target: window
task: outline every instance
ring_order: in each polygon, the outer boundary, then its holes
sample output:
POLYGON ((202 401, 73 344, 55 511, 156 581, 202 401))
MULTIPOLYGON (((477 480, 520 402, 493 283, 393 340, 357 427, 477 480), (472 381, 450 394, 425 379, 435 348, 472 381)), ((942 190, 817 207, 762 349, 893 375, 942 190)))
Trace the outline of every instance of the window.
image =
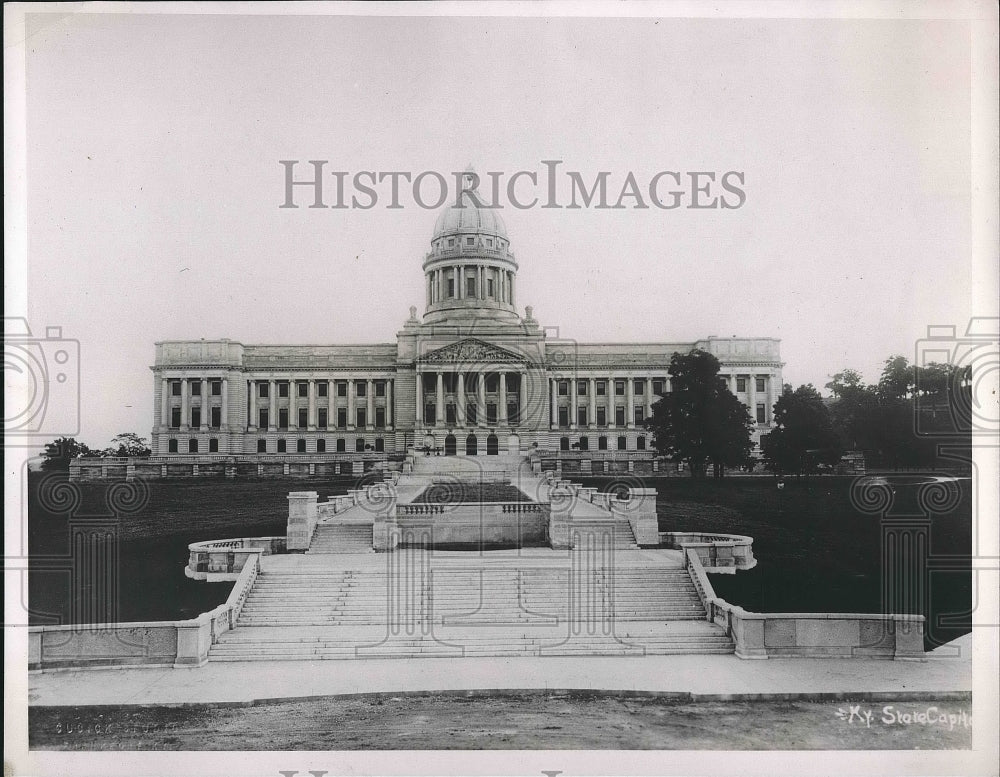
POLYGON ((453 247, 455 244, 455 239, 453 238, 449 238, 448 241, 448 245, 449 247, 453 247))
POLYGON ((627 438, 624 436, 619 436, 617 439, 617 450, 627 450, 627 438))
POLYGON ((176 438, 169 438, 168 441, 168 453, 178 453, 178 442, 176 438))
POLYGON ((449 278, 447 281, 447 296, 451 298, 455 297, 455 282, 453 278, 449 278))
POLYGON ((296 444, 298 448, 296 448, 298 453, 306 453, 306 440, 302 438, 298 439, 296 444))
POLYGON ((384 438, 379 437, 375 439, 375 445, 374 447, 376 452, 384 452, 385 448, 385 443, 384 438))
POLYGON ((297 382, 297 393, 298 397, 303 398, 308 397, 308 390, 309 386, 308 382, 297 382))
POLYGON ((485 242, 488 248, 493 246, 493 242, 492 238, 487 238, 486 237, 485 242))
POLYGON ((308 408, 299 408, 298 411, 298 426, 303 428, 308 426, 308 408))
POLYGON ((267 408, 262 408, 258 410, 259 414, 259 422, 258 426, 261 428, 267 428, 269 424, 269 412, 267 408))
POLYGON ((636 445, 637 450, 646 450, 646 437, 643 435, 637 436, 636 445))
POLYGON ((494 280, 491 278, 487 278, 487 294, 490 298, 495 296, 494 285, 494 280))
POLYGON ((182 381, 170 381, 171 392, 172 396, 181 396, 182 392, 182 381))
POLYGON ((766 408, 765 404, 756 404, 756 419, 757 423, 762 424, 766 422, 766 408))
POLYGON ((342 429, 347 427, 347 408, 337 408, 337 427, 342 429))
POLYGON ((601 396, 606 395, 607 391, 607 382, 603 380, 598 380, 595 384, 595 391, 596 395, 601 396))
POLYGON ((267 443, 266 439, 257 439, 257 453, 267 453, 267 443))
POLYGON ((615 394, 618 396, 625 396, 626 385, 624 380, 615 380, 615 394))
POLYGON ((476 245, 475 244, 475 238, 473 237, 467 237, 466 240, 466 244, 470 246, 476 245))
POLYGON ((326 441, 323 437, 316 440, 316 453, 326 453, 326 441))
POLYGON ((282 438, 277 440, 277 453, 286 453, 286 440, 282 438))
POLYGON ((507 402, 507 418, 509 423, 514 424, 519 423, 519 408, 517 402, 507 402))
POLYGON ((201 409, 196 407, 191 409, 191 427, 199 427, 201 424, 201 409))
POLYGON ((318 396, 324 398, 328 396, 328 390, 329 386, 327 381, 320 381, 317 385, 317 392, 318 396))
POLYGON ((179 428, 181 425, 181 408, 177 407, 171 408, 171 421, 170 426, 173 428, 179 428))
POLYGON ((283 408, 278 410, 278 428, 284 429, 288 428, 289 421, 288 416, 288 408, 283 408))
POLYGON ((764 392, 766 389, 766 379, 762 377, 756 377, 756 383, 755 390, 758 392, 764 392))
POLYGON ((342 397, 347 397, 347 382, 343 381, 339 381, 336 383, 337 391, 337 396, 342 397))
POLYGON ((486 393, 497 393, 499 389, 499 379, 497 374, 490 374, 486 376, 486 393))
POLYGON ((362 428, 366 426, 367 422, 367 417, 366 408, 356 408, 356 426, 362 428))
POLYGON ((210 391, 212 396, 221 396, 222 392, 222 380, 213 380, 210 384, 210 391))
POLYGON ((560 450, 564 451, 568 451, 570 448, 569 437, 560 437, 560 450))
POLYGON ((655 395, 661 395, 664 393, 665 383, 664 379, 654 379, 652 383, 652 390, 655 395))
POLYGON ((289 386, 287 381, 283 381, 278 383, 278 396, 284 398, 289 396, 289 386))
POLYGON ((587 408, 582 406, 577 408, 577 424, 581 426, 586 426, 588 422, 587 419, 587 408))
POLYGON ((452 403, 447 403, 445 409, 445 420, 448 425, 454 425, 456 422, 456 405, 452 403))
POLYGON ((358 437, 360 438, 356 438, 355 445, 356 452, 365 452, 365 442, 364 438, 358 437))
POLYGON ((383 407, 377 407, 375 410, 375 424, 376 428, 384 428, 386 425, 386 409, 383 407))
POLYGON ((737 392, 747 392, 747 379, 744 377, 737 377, 737 392))
POLYGON ((579 438, 578 447, 579 445, 579 450, 584 451, 589 451, 589 438, 585 436, 579 438))
POLYGON ((596 424, 599 426, 605 426, 607 422, 606 413, 606 408, 602 406, 597 408, 596 409, 596 424))
POLYGON ((569 390, 569 382, 564 380, 558 382, 558 396, 568 396, 569 390))
POLYGON ((386 396, 387 381, 376 381, 374 385, 376 397, 382 397, 386 396))
POLYGON ((646 384, 645 379, 634 379, 634 393, 640 395, 644 393, 646 384))
POLYGON ((190 438, 188 445, 188 453, 198 453, 198 449, 199 447, 197 438, 190 438))
POLYGON ((200 395, 201 391, 201 380, 190 380, 190 392, 192 396, 200 395))
POLYGON ((478 409, 477 405, 469 403, 466 407, 466 416, 468 424, 472 425, 478 423, 478 409))
POLYGON ((328 412, 327 408, 318 408, 318 427, 325 430, 328 426, 328 412))
POLYGON ((586 396, 588 391, 588 380, 577 380, 577 387, 578 395, 582 396, 586 396))
POLYGON ((616 406, 615 411, 615 424, 618 426, 624 426, 626 422, 625 421, 625 408, 622 406, 616 406))
POLYGON ((487 424, 497 424, 497 403, 487 403, 487 424))
POLYGON ((476 297, 476 277, 470 277, 466 279, 467 288, 466 289, 466 293, 468 297, 476 297))
POLYGON ((634 406, 634 420, 635 424, 640 425, 643 423, 644 417, 644 406, 634 406))
POLYGON ((257 383, 258 391, 258 396, 261 398, 269 398, 269 384, 265 382, 257 383))
POLYGON ((212 407, 210 410, 210 417, 211 419, 210 423, 211 427, 216 428, 221 428, 221 407, 212 407))
POLYGON ((219 449, 219 442, 217 438, 209 438, 209 453, 217 453, 219 449))
POLYGON ((343 438, 337 438, 336 443, 336 452, 346 452, 346 440, 343 438))
POLYGON ((366 390, 367 386, 366 382, 362 381, 355 381, 355 395, 360 398, 366 396, 366 390))
POLYGON ((566 407, 560 407, 558 410, 558 415, 559 425, 561 428, 565 428, 569 426, 569 409, 566 407))
POLYGON ((424 423, 427 425, 432 425, 436 423, 436 405, 432 403, 429 403, 424 405, 424 423))
POLYGON ((600 436, 598 439, 598 450, 607 450, 608 446, 608 438, 605 436, 600 436))

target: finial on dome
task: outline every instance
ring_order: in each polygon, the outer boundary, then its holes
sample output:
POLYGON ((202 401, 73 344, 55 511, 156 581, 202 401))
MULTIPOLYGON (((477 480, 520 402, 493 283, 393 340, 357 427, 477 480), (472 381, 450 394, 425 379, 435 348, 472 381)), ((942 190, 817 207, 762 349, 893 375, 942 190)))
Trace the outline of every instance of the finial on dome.
POLYGON ((408 319, 411 321, 417 321, 417 306, 410 306, 409 309, 410 318, 408 319))
POLYGON ((533 321, 533 306, 527 305, 525 308, 525 321, 533 321))

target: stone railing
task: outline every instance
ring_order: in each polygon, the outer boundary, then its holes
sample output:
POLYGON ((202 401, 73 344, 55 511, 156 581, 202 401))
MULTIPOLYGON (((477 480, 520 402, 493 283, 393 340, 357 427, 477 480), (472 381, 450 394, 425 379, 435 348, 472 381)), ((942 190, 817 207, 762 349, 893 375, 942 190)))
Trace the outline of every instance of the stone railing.
POLYGON ((357 476, 376 468, 388 468, 391 454, 384 452, 355 452, 263 454, 248 453, 228 454, 161 454, 144 457, 83 457, 71 460, 69 464, 69 481, 98 479, 129 480, 140 478, 152 480, 178 478, 214 477, 232 479, 245 478, 357 476))
POLYGON ((757 563, 752 551, 753 538, 741 535, 689 532, 659 532, 660 547, 696 551, 703 566, 707 571, 715 573, 735 573, 735 571, 752 569, 757 563))
POLYGON ((240 538, 193 543, 189 545, 189 561, 184 571, 186 576, 193 579, 214 582, 236 580, 249 559, 257 556, 286 552, 286 537, 260 537, 258 538, 240 538))
POLYGON ((697 548, 686 546, 684 550, 684 563, 706 611, 706 619, 722 628, 734 640, 736 656, 746 659, 763 659, 779 657, 884 658, 899 660, 924 660, 924 617, 919 615, 894 615, 855 613, 754 613, 729 603, 717 596, 708 578, 697 548))
POLYGON ((205 665, 210 648, 222 634, 234 628, 247 597, 258 576, 260 551, 256 551, 240 571, 225 603, 190 620, 67 625, 63 626, 37 626, 29 628, 29 670, 36 670, 108 666, 159 666, 190 667, 205 665))

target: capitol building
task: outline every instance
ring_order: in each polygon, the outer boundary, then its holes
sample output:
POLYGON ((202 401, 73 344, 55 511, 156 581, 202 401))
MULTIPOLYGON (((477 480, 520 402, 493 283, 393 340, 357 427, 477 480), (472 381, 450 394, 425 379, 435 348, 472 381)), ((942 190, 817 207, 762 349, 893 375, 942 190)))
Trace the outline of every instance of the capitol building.
POLYGON ((430 447, 445 455, 484 456, 542 450, 567 461, 585 462, 581 471, 654 471, 651 437, 643 426, 660 394, 670 391, 670 356, 696 348, 715 354, 732 392, 748 406, 756 424, 754 443, 772 427, 772 408, 783 387, 778 339, 709 337, 694 342, 584 343, 553 336, 536 321, 531 307, 519 308, 517 273, 520 268, 498 211, 478 206, 475 196, 463 191, 461 200, 439 213, 423 264, 425 296, 422 316, 414 306, 392 343, 375 344, 246 345, 230 339, 157 342, 154 366, 154 422, 151 446, 154 460, 209 462, 228 456, 244 474, 277 474, 276 465, 286 474, 326 474, 362 471, 360 461, 376 461, 412 448, 430 447))

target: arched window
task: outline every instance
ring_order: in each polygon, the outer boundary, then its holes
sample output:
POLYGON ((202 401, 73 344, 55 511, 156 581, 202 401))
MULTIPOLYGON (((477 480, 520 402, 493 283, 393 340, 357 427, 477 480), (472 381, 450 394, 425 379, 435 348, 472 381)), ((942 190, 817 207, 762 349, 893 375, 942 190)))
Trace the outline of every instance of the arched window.
POLYGON ((466 455, 478 455, 478 440, 476 436, 470 433, 466 440, 466 455))
POLYGON ((357 437, 355 444, 356 448, 356 452, 364 452, 365 448, 365 440, 361 437, 357 437))
POLYGON ((189 453, 198 453, 198 440, 195 438, 191 438, 188 443, 189 453))
POLYGON ((297 440, 296 449, 298 453, 306 453, 306 440, 302 438, 297 440))
POLYGON ((598 439, 598 450, 608 450, 608 438, 605 436, 600 436, 598 439))
POLYGON ((337 438, 336 443, 336 452, 346 452, 346 440, 343 438, 337 438))
POLYGON ((570 448, 570 442, 568 437, 560 437, 560 451, 568 451, 570 448))
POLYGON ((627 450, 627 436, 619 436, 617 439, 617 450, 627 450))
POLYGON ((579 438, 579 450, 584 451, 589 451, 589 439, 586 435, 579 438))
POLYGON ((499 444, 498 437, 494 434, 490 434, 487 438, 487 455, 498 455, 499 451, 499 444))
POLYGON ((644 435, 637 436, 636 444, 637 450, 646 450, 646 438, 644 435))
POLYGON ((257 440, 257 453, 267 453, 267 443, 266 439, 262 438, 257 440))
POLYGON ((168 453, 178 453, 178 442, 176 438, 169 438, 168 441, 168 453))
POLYGON ((316 440, 316 453, 326 453, 326 441, 323 437, 316 440))
POLYGON ((209 453, 217 453, 219 449, 219 442, 217 438, 209 438, 209 453))

